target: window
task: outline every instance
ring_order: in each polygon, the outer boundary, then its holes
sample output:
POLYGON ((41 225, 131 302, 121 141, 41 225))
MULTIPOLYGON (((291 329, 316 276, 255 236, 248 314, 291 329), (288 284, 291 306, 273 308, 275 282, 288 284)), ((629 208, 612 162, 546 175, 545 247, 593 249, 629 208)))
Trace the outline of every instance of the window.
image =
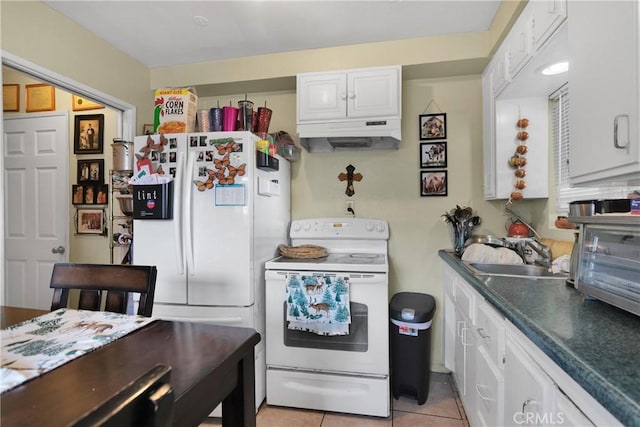
POLYGON ((568 85, 564 85, 549 97, 553 104, 552 111, 552 134, 554 170, 556 191, 556 211, 558 215, 568 216, 569 202, 579 200, 625 198, 628 192, 627 187, 607 187, 603 188, 587 187, 572 187, 569 180, 570 166, 569 154, 571 149, 569 125, 570 101, 568 85))

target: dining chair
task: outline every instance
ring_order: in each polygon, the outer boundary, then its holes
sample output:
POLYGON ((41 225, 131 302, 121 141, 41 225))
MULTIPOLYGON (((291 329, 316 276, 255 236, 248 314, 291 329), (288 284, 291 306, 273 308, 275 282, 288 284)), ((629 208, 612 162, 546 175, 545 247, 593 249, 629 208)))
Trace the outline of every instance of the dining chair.
POLYGON ((55 263, 53 269, 50 286, 54 291, 51 310, 67 307, 69 296, 71 290, 80 290, 78 309, 100 311, 102 306, 103 294, 106 294, 104 306, 104 311, 120 313, 127 313, 128 293, 140 293, 137 314, 150 317, 152 313, 153 307, 157 270, 155 266, 108 264, 55 263))
POLYGON ((130 383, 120 392, 104 404, 82 417, 74 426, 80 427, 166 427, 172 424, 174 397, 174 393, 170 383, 170 366, 159 364, 143 375, 130 383))

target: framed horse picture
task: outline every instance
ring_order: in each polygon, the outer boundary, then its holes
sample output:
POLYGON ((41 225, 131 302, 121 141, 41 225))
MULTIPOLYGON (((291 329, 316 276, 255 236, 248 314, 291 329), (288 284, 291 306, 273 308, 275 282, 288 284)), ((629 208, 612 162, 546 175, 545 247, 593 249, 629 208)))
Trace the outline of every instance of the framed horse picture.
POLYGON ((447 196, 447 171, 421 171, 420 180, 420 196, 447 196))

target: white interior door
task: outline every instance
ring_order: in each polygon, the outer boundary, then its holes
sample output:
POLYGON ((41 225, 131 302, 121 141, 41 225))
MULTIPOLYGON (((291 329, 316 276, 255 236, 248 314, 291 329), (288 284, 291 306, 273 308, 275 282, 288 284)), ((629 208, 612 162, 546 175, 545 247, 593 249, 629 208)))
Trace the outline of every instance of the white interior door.
POLYGON ((68 261, 69 194, 70 188, 68 173, 69 120, 67 112, 50 114, 32 114, 4 120, 3 145, 4 168, 5 238, 5 304, 15 306, 45 309, 50 309, 52 295, 49 286, 53 263, 68 261))

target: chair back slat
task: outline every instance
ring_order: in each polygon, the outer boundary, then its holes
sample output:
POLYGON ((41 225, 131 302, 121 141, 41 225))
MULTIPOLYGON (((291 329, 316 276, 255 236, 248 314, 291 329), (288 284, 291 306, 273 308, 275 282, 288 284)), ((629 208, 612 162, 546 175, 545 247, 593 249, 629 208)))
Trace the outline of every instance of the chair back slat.
POLYGON ((115 291, 108 291, 105 304, 105 310, 113 312, 126 312, 127 304, 127 292, 115 291))
POLYGON ((102 293, 100 291, 92 290, 81 290, 80 295, 78 307, 79 309, 88 310, 92 310, 96 311, 100 309, 102 293))
POLYGON ((155 266, 104 264, 56 263, 53 269, 50 286, 54 291, 51 310, 67 307, 70 290, 80 290, 79 309, 100 310, 103 297, 105 295, 105 310, 120 313, 126 313, 128 293, 140 293, 140 299, 137 314, 151 317, 153 306, 157 270, 155 266))

